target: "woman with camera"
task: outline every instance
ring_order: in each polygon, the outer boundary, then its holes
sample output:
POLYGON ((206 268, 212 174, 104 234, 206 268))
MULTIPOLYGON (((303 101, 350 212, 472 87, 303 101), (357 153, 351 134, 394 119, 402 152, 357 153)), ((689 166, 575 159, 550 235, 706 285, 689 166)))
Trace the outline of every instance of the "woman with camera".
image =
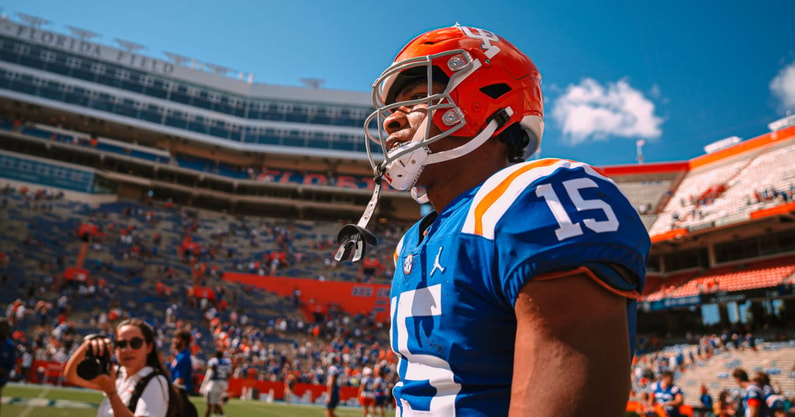
POLYGON ((97 416, 131 417, 136 416, 167 417, 168 412, 171 387, 155 345, 153 329, 146 323, 138 319, 126 319, 116 326, 115 343, 104 337, 88 338, 67 362, 64 372, 67 381, 76 385, 101 391, 106 395, 99 407, 97 416), (158 373, 147 382, 135 404, 130 404, 138 382, 153 372, 158 373), (111 363, 111 348, 119 364, 118 368, 111 363))

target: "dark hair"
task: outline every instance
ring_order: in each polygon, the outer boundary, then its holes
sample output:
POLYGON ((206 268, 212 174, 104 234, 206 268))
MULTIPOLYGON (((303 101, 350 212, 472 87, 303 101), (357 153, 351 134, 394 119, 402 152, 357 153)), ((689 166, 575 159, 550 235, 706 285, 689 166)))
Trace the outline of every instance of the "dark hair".
POLYGON ((727 390, 726 391, 725 389, 720 392, 718 397, 720 402, 723 403, 728 401, 730 402, 731 400, 730 395, 731 397, 731 393, 727 390))
POLYGON ((771 385, 770 382, 770 378, 767 373, 760 371, 755 373, 753 380, 755 382, 762 386, 767 386, 771 385))
POLYGON ((672 371, 668 370, 661 371, 660 378, 669 377, 673 378, 674 377, 674 373, 672 371))
POLYGON ((523 129, 521 127, 518 123, 514 123, 506 128, 496 136, 498 140, 506 144, 506 156, 509 162, 514 163, 523 162, 526 148, 529 146, 531 141, 538 141, 535 139, 531 139, 529 133, 523 129))
POLYGON ((164 364, 158 351, 155 339, 155 334, 153 328, 147 323, 140 319, 134 318, 130 318, 124 320, 117 324, 116 328, 116 332, 124 326, 131 326, 138 327, 142 333, 147 344, 152 345, 152 350, 147 354, 146 361, 146 365, 152 367, 154 372, 165 376, 169 394, 168 403, 168 408, 167 417, 173 417, 179 415, 181 407, 178 395, 181 395, 172 384, 169 377, 169 373, 164 364))
POLYGON ((0 340, 4 340, 8 338, 10 336, 11 332, 10 324, 7 318, 0 318, 0 340))
POLYGON ((164 375, 168 375, 168 373, 160 358, 155 341, 154 331, 150 325, 142 320, 135 318, 130 318, 122 321, 117 325, 116 329, 117 333, 119 329, 124 326, 131 326, 138 327, 141 331, 144 337, 145 342, 153 346, 152 350, 147 354, 146 365, 151 367, 164 375))
POLYGON ((736 378, 743 382, 748 382, 749 380, 748 373, 747 375, 746 371, 740 368, 736 368, 732 373, 732 377, 736 378))
POLYGON ((174 337, 175 337, 181 340, 187 344, 191 344, 190 343, 192 339, 192 336, 189 330, 185 329, 180 329, 182 330, 178 330, 174 333, 174 337))

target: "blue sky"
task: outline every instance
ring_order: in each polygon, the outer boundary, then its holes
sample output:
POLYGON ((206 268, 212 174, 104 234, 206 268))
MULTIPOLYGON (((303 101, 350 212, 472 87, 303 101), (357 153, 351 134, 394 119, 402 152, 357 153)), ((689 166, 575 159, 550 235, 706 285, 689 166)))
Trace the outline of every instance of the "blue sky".
POLYGON ((53 22, 45 27, 66 33, 66 24, 100 33, 98 43, 113 44, 116 37, 147 46, 142 52, 161 59, 165 50, 241 71, 254 73, 256 82, 284 85, 300 85, 300 77, 325 79, 324 88, 369 91, 372 81, 387 67, 401 46, 416 35, 430 29, 459 23, 491 30, 516 45, 533 59, 542 72, 547 126, 542 146, 542 156, 576 159, 596 165, 634 164, 637 139, 645 139, 643 153, 647 162, 686 160, 702 154, 704 145, 732 135, 747 139, 766 133, 768 123, 795 109, 795 2, 791 1, 611 1, 572 0, 566 1, 426 1, 412 2, 264 0, 189 1, 47 0, 7 0, 1 4, 4 13, 14 16, 18 12, 41 17, 53 22))

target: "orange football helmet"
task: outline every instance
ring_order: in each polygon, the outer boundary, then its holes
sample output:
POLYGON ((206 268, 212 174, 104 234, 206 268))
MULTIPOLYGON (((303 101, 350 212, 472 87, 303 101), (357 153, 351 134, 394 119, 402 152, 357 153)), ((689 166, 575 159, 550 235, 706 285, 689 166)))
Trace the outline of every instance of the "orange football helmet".
POLYGON ((394 188, 405 191, 414 185, 424 166, 456 158, 471 152, 487 140, 509 129, 501 138, 508 140, 517 154, 511 158, 515 161, 527 158, 538 150, 543 132, 543 102, 540 73, 534 63, 513 45, 490 31, 458 25, 452 27, 433 30, 419 36, 410 42, 399 52, 392 65, 383 72, 373 85, 372 101, 376 110, 365 121, 365 131, 368 138, 380 145, 384 160, 378 165, 368 143, 368 153, 377 176, 381 176, 394 188), (431 122, 442 132, 430 138, 431 124, 426 122, 411 141, 389 151, 386 145, 388 137, 383 125, 385 119, 397 108, 416 105, 422 103, 427 104, 431 122), (408 82, 418 79, 428 80, 427 97, 395 103, 395 97, 408 82), (430 143, 450 135, 470 139, 458 147, 444 152, 432 153, 428 147, 430 143), (434 95, 430 89, 433 81, 441 81, 447 85, 443 92, 434 95))

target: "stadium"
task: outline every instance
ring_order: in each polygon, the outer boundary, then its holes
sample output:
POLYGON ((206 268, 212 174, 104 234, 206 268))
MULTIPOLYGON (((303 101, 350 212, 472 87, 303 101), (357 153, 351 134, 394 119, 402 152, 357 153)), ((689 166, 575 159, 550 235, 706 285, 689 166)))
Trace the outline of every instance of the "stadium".
MULTIPOLYGON (((51 387, 63 385, 62 366, 80 336, 105 331, 121 317, 138 317, 154 324, 166 342, 176 328, 192 329, 197 371, 218 347, 232 355, 236 371, 228 390, 236 405, 260 398, 265 403, 321 404, 325 401, 321 363, 328 353, 345 358, 343 399, 353 407, 362 366, 395 366, 388 348, 389 282, 392 252, 402 231, 420 217, 421 209, 406 192, 384 191, 374 222, 380 241, 362 264, 332 262, 338 228, 355 221, 370 198, 374 183, 361 132, 365 119, 372 110, 369 93, 323 89, 319 80, 305 79, 303 88, 254 83, 252 75, 173 53, 162 59, 141 54, 141 45, 119 39, 116 46, 97 42, 95 33, 68 25, 65 32, 54 31, 35 16, 17 14, 0 22, 0 180, 3 186, 0 237, 1 306, 14 325, 15 341, 34 361, 16 374, 16 380, 51 387), (299 378, 292 398, 285 398, 283 380, 288 373, 299 378)), ((773 122, 756 138, 718 142, 703 155, 690 160, 594 167, 617 184, 639 212, 653 241, 647 281, 640 305, 636 389, 643 389, 644 370, 674 358, 677 380, 686 393, 686 404, 698 409, 701 386, 716 396, 723 389, 737 391, 730 370, 766 371, 786 398, 795 398, 795 320, 795 116, 773 122)), ((16 400, 39 396, 20 389, 18 396, 3 395, 4 409, 15 415, 37 403, 16 400)))

